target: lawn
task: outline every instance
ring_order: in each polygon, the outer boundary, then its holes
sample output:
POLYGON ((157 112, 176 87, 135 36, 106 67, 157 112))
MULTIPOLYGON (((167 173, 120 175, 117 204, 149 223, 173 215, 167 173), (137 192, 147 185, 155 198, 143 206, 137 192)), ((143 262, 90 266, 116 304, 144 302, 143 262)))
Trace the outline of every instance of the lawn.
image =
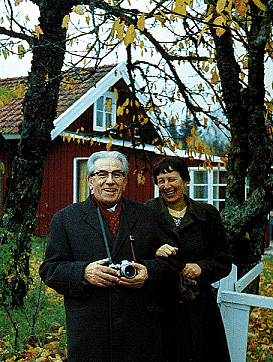
MULTIPOLYGON (((261 308, 254 308, 250 315, 249 328, 248 343, 247 358, 247 362, 258 361, 258 362, 267 361, 273 361, 273 310, 269 309, 261 308)), ((263 259, 264 266, 264 270, 260 278, 260 295, 271 297, 273 296, 273 257, 263 259)))
POLYGON ((23 308, 19 308, 9 311, 9 316, 6 310, 0 309, 0 321, 1 325, 0 334, 0 361, 10 362, 13 361, 19 362, 32 361, 40 362, 67 361, 66 354, 65 312, 63 302, 63 297, 59 295, 53 290, 47 287, 42 283, 38 273, 38 269, 43 257, 45 246, 45 239, 35 239, 33 246, 33 250, 30 262, 30 270, 33 281, 29 292, 25 300, 25 304, 23 308))
MULTIPOLYGON (((0 336, 0 360, 7 362, 31 362, 29 361, 42 362, 67 361, 65 315, 63 301, 63 297, 59 295, 51 289, 46 287, 41 281, 38 274, 38 268, 43 258, 45 243, 44 239, 35 239, 33 246, 33 252, 31 258, 31 274, 33 282, 25 302, 25 306, 22 308, 15 309, 8 314, 5 310, 0 308, 0 321, 1 325, 0 336)), ((248 347, 247 354, 247 362, 273 361, 273 311, 268 309, 258 308, 254 308, 251 313, 250 317, 248 347)), ((260 279, 260 295, 272 296, 273 280, 273 257, 263 259, 265 267, 260 279)))

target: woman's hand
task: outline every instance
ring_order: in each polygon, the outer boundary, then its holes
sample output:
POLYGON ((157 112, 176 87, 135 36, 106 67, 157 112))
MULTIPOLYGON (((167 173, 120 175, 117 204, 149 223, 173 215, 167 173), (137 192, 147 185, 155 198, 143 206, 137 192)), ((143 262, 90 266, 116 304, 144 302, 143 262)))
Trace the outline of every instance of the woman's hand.
POLYGON ((156 250, 155 256, 160 256, 167 257, 171 255, 176 255, 178 248, 176 247, 174 247, 168 244, 165 244, 161 246, 161 247, 156 250))
POLYGON ((187 263, 185 267, 182 271, 181 274, 185 277, 192 279, 194 279, 198 277, 200 275, 202 271, 199 265, 195 263, 187 263))

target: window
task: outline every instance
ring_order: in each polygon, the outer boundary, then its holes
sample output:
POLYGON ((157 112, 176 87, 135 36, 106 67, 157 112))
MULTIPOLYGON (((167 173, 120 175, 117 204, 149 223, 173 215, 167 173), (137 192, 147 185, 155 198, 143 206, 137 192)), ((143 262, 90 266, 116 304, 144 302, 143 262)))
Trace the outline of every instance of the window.
POLYGON ((86 166, 88 158, 87 157, 84 157, 80 158, 75 158, 74 161, 74 165, 73 196, 73 202, 78 202, 86 200, 89 195, 90 190, 89 189, 87 182, 86 170, 86 166))
POLYGON ((225 202, 226 182, 226 172, 224 168, 222 169, 215 168, 211 171, 201 170, 198 168, 189 168, 191 180, 187 188, 188 188, 187 192, 188 196, 198 201, 202 201, 214 205, 220 212, 224 207, 225 202))
POLYGON ((105 130, 113 127, 116 123, 116 103, 115 94, 112 92, 106 92, 103 96, 99 97, 95 103, 94 104, 94 130, 97 131, 105 131, 105 130))
MULTIPOLYGON (((220 212, 224 208, 225 202, 226 180, 226 170, 223 168, 219 170, 217 167, 210 171, 208 171, 195 167, 197 168, 189 168, 189 170, 191 181, 184 190, 184 194, 188 196, 197 201, 200 201, 214 205, 220 212)), ((155 197, 159 196, 159 191, 157 186, 155 189, 155 197)))

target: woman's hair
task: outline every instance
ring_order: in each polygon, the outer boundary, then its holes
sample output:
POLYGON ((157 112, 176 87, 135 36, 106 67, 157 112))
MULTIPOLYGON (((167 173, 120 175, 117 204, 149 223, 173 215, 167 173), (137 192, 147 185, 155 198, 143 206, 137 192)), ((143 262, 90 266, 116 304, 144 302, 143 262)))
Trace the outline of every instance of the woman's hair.
POLYGON ((190 181, 190 177, 187 165, 186 163, 182 158, 178 157, 165 157, 156 163, 153 168, 153 175, 154 183, 157 184, 157 176, 161 173, 170 173, 173 171, 177 171, 180 175, 183 180, 188 182, 190 181))
POLYGON ((114 158, 120 160, 122 164, 122 170, 124 174, 125 178, 128 174, 129 170, 129 165, 126 156, 121 153, 117 151, 101 151, 97 152, 94 152, 89 158, 87 163, 86 170, 87 175, 92 175, 95 171, 95 161, 102 158, 114 158))

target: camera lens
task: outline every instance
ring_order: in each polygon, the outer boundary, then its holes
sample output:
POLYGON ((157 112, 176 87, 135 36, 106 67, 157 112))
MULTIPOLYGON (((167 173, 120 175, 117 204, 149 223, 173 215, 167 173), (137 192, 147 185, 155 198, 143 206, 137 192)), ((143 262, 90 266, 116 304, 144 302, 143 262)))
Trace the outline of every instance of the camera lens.
POLYGON ((125 277, 129 278, 133 278, 136 274, 136 268, 132 265, 127 265, 123 268, 122 272, 125 277))

